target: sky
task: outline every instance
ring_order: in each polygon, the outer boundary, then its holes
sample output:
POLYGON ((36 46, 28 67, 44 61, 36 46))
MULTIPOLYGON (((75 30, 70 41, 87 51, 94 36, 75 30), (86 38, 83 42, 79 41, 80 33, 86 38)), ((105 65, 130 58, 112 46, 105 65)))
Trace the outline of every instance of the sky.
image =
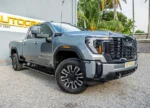
MULTIPOLYGON (((135 2, 135 24, 136 28, 134 29, 138 30, 136 29, 144 30, 146 33, 148 29, 148 3, 149 2, 145 3, 145 0, 134 0, 135 2)), ((128 18, 132 18, 132 0, 127 0, 127 4, 126 4, 123 2, 121 2, 122 6, 123 11, 122 9, 122 11, 128 18)))

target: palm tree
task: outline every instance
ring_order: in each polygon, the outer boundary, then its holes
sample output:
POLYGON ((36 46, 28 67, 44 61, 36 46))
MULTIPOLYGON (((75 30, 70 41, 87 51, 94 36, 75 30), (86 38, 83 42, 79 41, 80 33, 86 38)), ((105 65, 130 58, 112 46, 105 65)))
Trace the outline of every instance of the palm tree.
MULTIPOLYGON (((102 25, 102 11, 104 11, 106 9, 111 9, 109 8, 113 9, 114 6, 112 0, 79 0, 78 5, 78 26, 83 27, 81 28, 86 28, 92 30, 96 30, 100 28, 102 28, 98 26, 102 25)), ((117 20, 118 18, 117 11, 118 10, 116 10, 119 6, 121 10, 122 9, 121 6, 120 2, 119 0, 115 0, 114 5, 115 3, 116 8, 115 9, 114 19, 117 20)), ((118 22, 116 21, 112 22, 108 23, 110 24, 105 24, 108 25, 113 25, 112 23, 118 24, 118 22)), ((125 1, 126 3, 126 0, 122 0, 125 1)), ((108 27, 103 27, 106 28, 108 27)))
MULTIPOLYGON (((149 14, 148 27, 148 38, 150 38, 150 0, 149 2, 149 14)), ((149 0, 144 1, 147 2, 149 0)))
MULTIPOLYGON (((101 7, 104 7, 103 5, 105 5, 106 8, 111 8, 109 9, 113 8, 114 10, 114 20, 118 20, 117 11, 118 6, 122 11, 121 3, 120 2, 122 1, 118 0, 101 0, 101 7)), ((127 3, 127 0, 121 0, 126 3, 127 3)), ((102 9, 103 9, 104 8, 102 8, 102 9)))
POLYGON ((81 26, 81 27, 93 30, 96 29, 100 22, 101 18, 101 12, 99 8, 98 9, 99 5, 99 0, 80 0, 78 3, 78 24, 83 24, 79 26, 81 26), (80 23, 81 22, 83 23, 80 23))

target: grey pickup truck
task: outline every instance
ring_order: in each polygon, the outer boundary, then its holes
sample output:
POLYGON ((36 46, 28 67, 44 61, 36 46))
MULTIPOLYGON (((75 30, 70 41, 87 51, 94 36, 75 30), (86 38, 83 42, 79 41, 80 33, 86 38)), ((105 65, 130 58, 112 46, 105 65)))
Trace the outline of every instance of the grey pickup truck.
POLYGON ((70 24, 66 23, 45 22, 40 24, 30 27, 24 39, 23 40, 15 41, 10 42, 9 49, 10 47, 10 56, 12 60, 12 65, 13 69, 17 71, 22 69, 24 66, 33 69, 42 71, 54 75, 56 79, 58 85, 64 92, 71 93, 80 93, 86 89, 88 85, 91 85, 100 82, 104 82, 115 79, 118 79, 131 74, 135 72, 138 66, 137 57, 137 41, 131 36, 127 36, 109 31, 87 31, 79 28, 70 24))

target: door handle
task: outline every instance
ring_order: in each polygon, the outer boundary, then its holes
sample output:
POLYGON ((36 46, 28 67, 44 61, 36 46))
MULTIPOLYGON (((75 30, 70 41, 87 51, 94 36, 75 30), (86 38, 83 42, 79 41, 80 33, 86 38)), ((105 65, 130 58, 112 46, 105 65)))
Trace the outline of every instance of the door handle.
POLYGON ((38 42, 34 42, 34 44, 38 44, 38 42))

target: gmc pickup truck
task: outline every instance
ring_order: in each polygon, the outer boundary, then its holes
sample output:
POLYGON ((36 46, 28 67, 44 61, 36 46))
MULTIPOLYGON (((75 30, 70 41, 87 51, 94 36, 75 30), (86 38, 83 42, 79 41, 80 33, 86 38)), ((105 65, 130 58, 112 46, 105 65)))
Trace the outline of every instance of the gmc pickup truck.
POLYGON ((64 92, 71 93, 80 93, 84 91, 87 87, 87 85, 91 85, 97 82, 103 82, 111 80, 118 79, 131 74, 136 70, 138 66, 137 57, 137 43, 135 39, 131 36, 127 36, 120 34, 108 31, 86 31, 70 24, 64 23, 45 22, 40 24, 33 26, 29 28, 25 38, 23 40, 10 42, 10 56, 12 60, 12 65, 13 69, 17 71, 22 69, 24 66, 36 69, 38 70, 39 67, 41 67, 51 74, 54 74, 58 85, 64 92))

